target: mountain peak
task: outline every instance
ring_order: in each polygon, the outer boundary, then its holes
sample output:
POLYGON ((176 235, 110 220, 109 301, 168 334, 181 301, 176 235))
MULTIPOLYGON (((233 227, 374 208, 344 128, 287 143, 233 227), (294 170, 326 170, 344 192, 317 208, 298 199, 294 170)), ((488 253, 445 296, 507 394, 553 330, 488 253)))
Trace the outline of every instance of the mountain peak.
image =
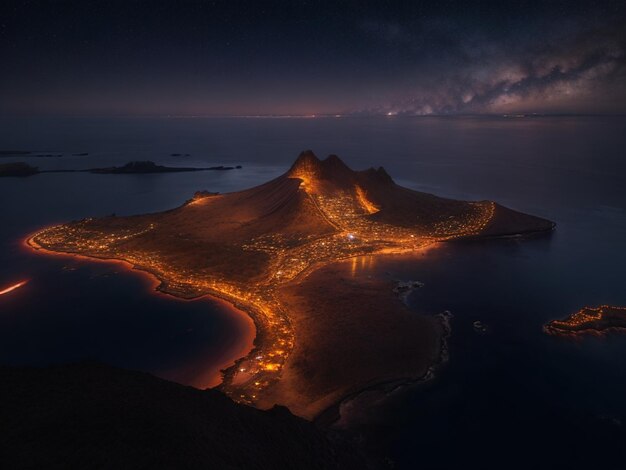
POLYGON ((287 174, 290 177, 303 179, 304 180, 313 177, 318 177, 321 172, 321 162, 317 156, 310 150, 306 150, 301 152, 289 170, 287 174))
POLYGON ((374 168, 372 167, 359 173, 359 178, 363 184, 385 184, 383 185, 395 184, 393 180, 383 167, 374 168))
POLYGON ((384 181, 393 183, 393 179, 391 177, 381 165, 376 171, 376 173, 378 177, 381 181, 384 181))
POLYGON ((306 150, 301 153, 287 173, 287 177, 300 179, 307 183, 318 180, 325 180, 341 186, 347 185, 351 186, 358 181, 365 181, 383 183, 393 183, 392 179, 381 166, 377 169, 373 168, 360 172, 356 172, 350 168, 337 155, 333 154, 321 161, 311 150, 306 150))
POLYGON ((349 168, 337 155, 332 154, 322 161, 310 150, 304 150, 298 157, 287 173, 289 177, 305 179, 333 179, 349 177, 353 175, 354 171, 349 168))
POLYGON ((334 173, 339 172, 345 172, 347 171, 351 173, 354 172, 336 155, 331 153, 326 159, 321 162, 323 166, 326 171, 334 173))
POLYGON ((320 166, 321 160, 316 156, 312 150, 303 150, 298 156, 292 165, 292 169, 296 168, 305 167, 311 167, 320 166))

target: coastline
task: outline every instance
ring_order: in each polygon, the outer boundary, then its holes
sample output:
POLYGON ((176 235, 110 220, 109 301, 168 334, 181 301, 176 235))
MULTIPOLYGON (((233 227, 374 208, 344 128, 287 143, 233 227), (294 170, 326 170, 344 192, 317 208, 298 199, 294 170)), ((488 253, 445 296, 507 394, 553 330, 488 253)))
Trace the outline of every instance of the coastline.
POLYGON ((382 402, 383 401, 400 390, 412 387, 417 387, 432 381, 443 366, 448 362, 449 357, 448 341, 452 331, 449 319, 453 316, 448 312, 442 312, 432 315, 440 319, 443 332, 440 338, 440 347, 439 356, 435 362, 428 368, 424 374, 417 376, 384 380, 346 395, 331 406, 318 415, 313 421, 323 427, 331 428, 347 428, 350 424, 350 419, 346 417, 344 408, 349 407, 360 398, 366 394, 373 392, 383 394, 382 402))
POLYGON ((280 381, 265 392, 260 403, 264 409, 275 403, 286 405, 296 415, 315 421, 321 416, 332 414, 332 409, 347 398, 383 384, 422 379, 431 375, 435 365, 442 363, 448 357, 445 339, 449 334, 448 324, 439 316, 419 314, 408 308, 393 290, 393 283, 368 268, 361 274, 354 276, 353 265, 364 258, 373 260, 375 256, 363 256, 328 263, 314 272, 309 272, 307 278, 294 280, 281 288, 278 295, 289 312, 297 341, 286 363, 280 381), (318 292, 324 292, 323 298, 318 297, 318 292))
POLYGON ((199 389, 214 388, 219 387, 224 381, 228 370, 235 368, 240 361, 254 352, 257 346, 257 339, 259 335, 259 328, 255 316, 251 314, 235 301, 224 296, 210 293, 196 296, 183 296, 168 290, 166 281, 160 278, 158 274, 149 269, 120 258, 107 258, 68 252, 54 251, 44 248, 34 240, 36 233, 32 233, 23 239, 21 246, 33 252, 50 256, 73 258, 89 262, 93 262, 119 265, 127 272, 138 276, 146 281, 146 287, 150 293, 185 302, 199 301, 204 300, 221 306, 235 317, 239 317, 237 321, 241 324, 247 324, 247 332, 245 336, 238 338, 237 344, 235 348, 237 352, 229 353, 229 359, 215 363, 216 372, 211 373, 209 378, 202 381, 207 384, 193 383, 187 384, 199 389))
POLYGON ((593 336, 598 338, 602 338, 611 333, 626 334, 626 327, 608 327, 601 330, 594 328, 588 328, 584 330, 574 331, 557 331, 544 325, 543 332, 551 336, 575 340, 581 340, 585 336, 593 336))
POLYGON ((584 307, 566 317, 564 320, 552 320, 543 326, 544 333, 554 336, 559 336, 577 338, 587 335, 591 335, 600 337, 612 332, 617 333, 622 333, 626 332, 626 307, 613 306, 609 305, 603 305, 596 307, 584 307))

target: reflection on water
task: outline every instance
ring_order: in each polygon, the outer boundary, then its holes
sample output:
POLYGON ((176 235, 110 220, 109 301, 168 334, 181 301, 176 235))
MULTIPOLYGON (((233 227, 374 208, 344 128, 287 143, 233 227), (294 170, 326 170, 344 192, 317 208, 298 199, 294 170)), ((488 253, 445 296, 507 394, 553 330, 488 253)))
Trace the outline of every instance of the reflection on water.
POLYGON ((542 468, 578 467, 597 464, 602 468, 617 468, 614 463, 623 460, 626 416, 626 367, 622 359, 626 356, 626 336, 618 334, 570 342, 542 332, 543 324, 587 302, 615 302, 626 305, 626 292, 620 275, 625 261, 610 227, 599 228, 595 235, 614 242, 601 248, 591 241, 587 248, 594 251, 583 266, 571 270, 572 258, 582 259, 578 248, 588 236, 582 231, 576 232, 566 225, 558 235, 523 240, 517 239, 441 244, 419 256, 379 257, 375 267, 358 271, 358 275, 393 280, 420 280, 425 286, 412 292, 408 301, 413 310, 422 313, 452 312, 452 335, 449 341, 450 360, 430 383, 398 391, 384 400, 379 396, 362 397, 367 411, 349 406, 350 414, 342 419, 370 442, 382 447, 400 468, 456 468, 465 465, 481 468, 496 468, 507 460, 507 468, 535 466, 542 468), (476 330, 475 321, 486 326, 486 332, 476 330), (427 453, 415 454, 414 449, 429 449, 427 453), (517 455, 515 462, 509 462, 511 455, 517 455))
POLYGON ((368 255, 364 256, 353 257, 349 260, 350 268, 350 273, 353 278, 358 274, 365 270, 369 271, 375 268, 377 257, 375 256, 368 255))

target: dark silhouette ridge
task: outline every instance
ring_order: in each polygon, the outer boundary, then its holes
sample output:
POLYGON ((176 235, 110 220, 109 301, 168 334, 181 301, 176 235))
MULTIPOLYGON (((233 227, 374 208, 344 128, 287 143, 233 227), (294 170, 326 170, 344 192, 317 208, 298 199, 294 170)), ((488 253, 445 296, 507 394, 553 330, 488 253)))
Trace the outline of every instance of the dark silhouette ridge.
POLYGON ((22 177, 34 175, 40 173, 39 169, 28 164, 23 162, 16 162, 14 163, 10 163, 0 164, 0 177, 7 177, 11 176, 18 177, 22 177))
POLYGON ((0 459, 3 468, 118 468, 263 469, 337 469, 372 468, 357 450, 339 441, 332 442, 311 423, 294 416, 283 406, 264 412, 234 402, 216 390, 203 391, 162 380, 145 373, 123 370, 95 363, 84 363, 43 368, 23 367, 0 367, 0 459))

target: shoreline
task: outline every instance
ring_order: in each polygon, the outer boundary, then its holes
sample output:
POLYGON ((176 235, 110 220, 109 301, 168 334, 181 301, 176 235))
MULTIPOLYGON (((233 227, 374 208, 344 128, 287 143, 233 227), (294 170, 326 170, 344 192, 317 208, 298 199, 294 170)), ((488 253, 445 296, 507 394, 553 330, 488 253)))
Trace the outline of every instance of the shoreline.
POLYGON ((189 297, 184 297, 168 291, 162 287, 167 285, 165 281, 149 269, 132 263, 126 260, 117 258, 105 258, 69 252, 54 251, 44 248, 34 240, 36 233, 27 235, 22 241, 21 246, 32 252, 52 256, 72 258, 84 261, 120 265, 126 272, 134 274, 147 281, 147 288, 150 293, 183 302, 188 302, 206 300, 226 309, 235 317, 240 317, 241 322, 249 325, 246 336, 238 339, 238 346, 239 351, 227 361, 216 364, 217 372, 213 374, 209 381, 212 385, 202 387, 195 385, 189 385, 199 389, 217 388, 225 381, 227 371, 235 367, 244 358, 250 355, 256 350, 259 327, 254 316, 231 299, 214 294, 205 294, 189 297), (239 354, 244 350, 244 356, 239 354))
POLYGON ((594 328, 588 328, 584 330, 574 331, 555 331, 555 329, 548 327, 544 325, 543 330, 544 333, 555 337, 561 337, 566 339, 581 340, 585 336, 592 336, 598 338, 603 338, 612 333, 617 333, 622 334, 626 333, 626 327, 608 327, 601 330, 594 328))
POLYGON ((442 334, 440 338, 440 347, 438 359, 420 376, 408 377, 403 377, 392 379, 383 380, 361 389, 353 392, 346 395, 324 410, 313 419, 313 422, 323 427, 330 428, 337 428, 350 427, 341 423, 343 418, 341 412, 342 406, 348 405, 361 396, 369 392, 380 392, 384 394, 383 400, 387 399, 393 393, 403 388, 416 387, 430 382, 435 379, 435 375, 449 360, 449 352, 448 341, 452 333, 449 319, 454 315, 446 311, 431 315, 440 319, 442 330, 442 334))

